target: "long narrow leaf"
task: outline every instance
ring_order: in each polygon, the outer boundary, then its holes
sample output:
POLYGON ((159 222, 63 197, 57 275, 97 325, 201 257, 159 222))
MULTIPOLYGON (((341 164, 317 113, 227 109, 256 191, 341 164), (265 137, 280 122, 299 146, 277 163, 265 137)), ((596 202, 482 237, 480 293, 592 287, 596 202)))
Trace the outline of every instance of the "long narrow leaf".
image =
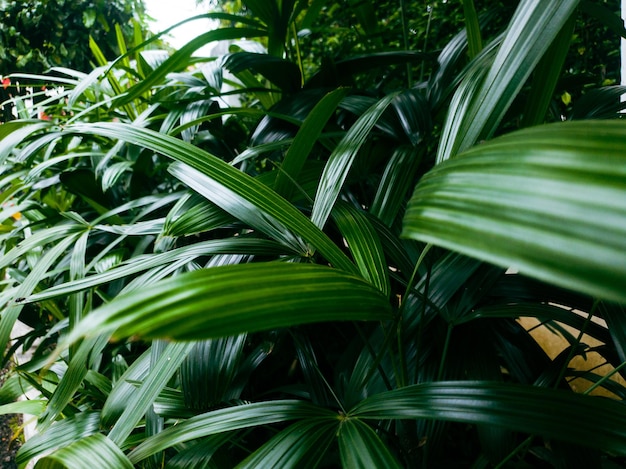
POLYGON ((459 121, 459 131, 442 137, 445 140, 452 139, 455 143, 438 156, 438 160, 444 160, 470 147, 481 138, 487 138, 492 135, 512 102, 532 71, 554 39, 577 7, 579 0, 557 0, 540 2, 533 0, 521 0, 492 65, 477 93, 467 95, 468 104, 461 113, 449 113, 447 120, 459 121))
POLYGON ((342 464, 343 468, 396 468, 398 469, 402 467, 373 429, 363 422, 358 419, 346 419, 341 422, 338 433, 338 439, 342 464))
POLYGON ((334 439, 338 424, 336 418, 318 418, 300 421, 281 431, 258 450, 237 466, 237 469, 248 469, 264 467, 304 469, 317 467, 324 454, 334 439))
POLYGON ((54 425, 42 433, 38 433, 33 436, 21 447, 16 456, 16 463, 21 464, 35 457, 50 451, 62 448, 80 439, 94 434, 99 431, 99 412, 84 411, 74 416, 55 423, 54 425))
POLYGON ((331 154, 321 177, 311 215, 311 219, 315 225, 321 228, 325 225, 355 159, 361 147, 367 139, 379 118, 395 98, 396 93, 388 95, 370 107, 357 121, 350 129, 331 154))
POLYGON ((148 439, 128 454, 128 458, 135 464, 155 453, 184 442, 207 436, 234 430, 253 427, 292 420, 325 417, 329 419, 336 418, 336 414, 329 410, 315 406, 303 401, 291 400, 276 400, 272 401, 248 404, 220 409, 193 417, 165 430, 161 433, 148 439))
POLYGON ((340 102, 347 93, 347 89, 339 89, 331 92, 324 96, 313 109, 306 118, 289 148, 281 166, 275 182, 274 190, 279 194, 285 196, 288 200, 293 188, 292 181, 297 179, 300 172, 315 143, 319 137, 328 120, 337 107, 340 102))
POLYGON ((626 302, 626 158, 626 125, 615 120, 554 124, 517 132, 477 147, 452 161, 437 166, 418 184, 405 217, 404 236, 439 245, 506 267, 515 266, 523 273, 574 290, 617 301, 626 302))
POLYGON ((383 393, 367 398, 350 411, 351 416, 367 419, 434 419, 497 426, 615 452, 622 455, 626 454, 626 407, 623 403, 607 399, 580 395, 568 391, 511 384, 480 381, 430 383, 411 386, 383 393))
POLYGON ((245 205, 252 205, 309 242, 337 267, 347 271, 356 272, 356 267, 327 236, 291 204, 279 196, 273 191, 252 178, 197 147, 172 137, 149 130, 119 123, 99 123, 97 124, 77 124, 67 128, 73 132, 94 134, 122 140, 147 148, 189 165, 211 178, 220 190, 237 198, 245 205))
POLYGON ((179 275, 118 297, 85 318, 72 332, 72 340, 97 332, 114 331, 116 337, 140 336, 146 338, 169 338, 179 340, 203 339, 316 322, 342 320, 382 320, 390 318, 390 305, 386 298, 373 286, 354 275, 326 267, 308 264, 261 263, 222 266, 179 275))
POLYGON ((364 278, 368 280, 379 289, 387 297, 390 292, 390 283, 388 269, 381 242, 374 228, 365 214, 346 203, 337 203, 334 208, 332 216, 347 244, 364 278))
POLYGON ((137 424, 144 416, 158 395, 170 379, 178 370, 182 362, 194 345, 190 343, 175 343, 167 346, 158 360, 148 374, 139 389, 134 393, 126 404, 126 408, 110 432, 108 436, 115 444, 122 445, 134 429, 137 424))
POLYGON ((101 434, 96 434, 77 441, 70 445, 50 455, 45 457, 38 462, 36 467, 43 469, 92 469, 96 467, 100 469, 133 469, 133 465, 119 448, 106 437, 101 434))

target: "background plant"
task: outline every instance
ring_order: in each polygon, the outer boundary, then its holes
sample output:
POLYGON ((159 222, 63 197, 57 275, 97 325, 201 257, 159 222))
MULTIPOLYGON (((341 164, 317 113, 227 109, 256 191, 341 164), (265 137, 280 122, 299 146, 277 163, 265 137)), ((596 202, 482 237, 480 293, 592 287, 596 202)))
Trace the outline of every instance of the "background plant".
MULTIPOLYGON (((572 100, 571 116, 583 122, 558 122, 558 85, 577 16, 589 14, 584 2, 521 2, 515 10, 484 11, 469 2, 457 10, 465 25, 439 50, 403 50, 380 39, 322 61, 309 60, 297 33, 305 20, 313 27, 334 9, 335 2, 245 1, 245 13, 210 13, 224 25, 201 36, 170 56, 137 43, 111 64, 94 40, 90 43, 98 67, 88 75, 72 74, 64 97, 49 101, 49 121, 23 119, 0 126, 3 198, 4 289, 0 341, 6 344, 14 321, 19 318, 35 327, 18 345, 39 339, 35 355, 0 389, 4 412, 26 411, 38 417, 39 435, 23 445, 20 462, 53 451, 39 463, 43 467, 162 467, 433 467, 538 464, 597 467, 624 462, 624 387, 618 379, 624 362, 623 307, 625 217, 624 131, 617 88, 593 89, 593 100, 572 100), (532 316, 566 337, 570 346, 551 359, 517 320, 532 316), (572 369, 572 358, 599 354, 610 371, 572 369), (203 59, 191 57, 200 45, 229 40, 226 54, 203 59), (37 388, 42 398, 24 403, 12 402, 25 386, 37 388), (594 384, 581 395, 571 391, 571 382, 584 379, 594 384), (243 106, 226 105, 226 96, 245 95, 243 106), (614 399, 589 396, 600 387, 614 399)), ((358 2, 341 11, 362 30, 381 28, 373 3, 358 2)), ((404 26, 395 35, 408 40, 404 26)))

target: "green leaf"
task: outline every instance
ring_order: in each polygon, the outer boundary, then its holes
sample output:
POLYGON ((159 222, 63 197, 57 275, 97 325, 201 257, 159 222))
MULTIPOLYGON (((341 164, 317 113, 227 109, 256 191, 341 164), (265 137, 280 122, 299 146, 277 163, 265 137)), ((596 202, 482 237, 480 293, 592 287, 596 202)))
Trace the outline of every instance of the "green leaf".
POLYGON ((274 190, 278 193, 288 199, 293 191, 293 181, 297 180, 300 172, 313 147, 320 136, 328 120, 332 115, 341 101, 347 93, 347 89, 340 88, 325 95, 315 106, 307 116, 295 137, 286 154, 275 181, 274 190))
POLYGON ((246 200, 235 196, 230 192, 223 189, 213 179, 186 165, 175 162, 169 167, 169 172, 186 185, 224 210, 237 219, 264 233, 271 238, 278 241, 300 255, 306 255, 307 249, 302 241, 280 221, 264 212, 259 210, 258 207, 246 200))
POLYGON ((259 468, 263 467, 272 468, 316 468, 334 439, 338 425, 337 418, 312 418, 297 422, 281 431, 237 466, 237 469, 259 468))
POLYGON ((576 23, 576 16, 572 15, 558 34, 553 42, 537 65, 532 81, 530 94, 526 99, 526 105, 523 116, 521 126, 525 127, 540 124, 544 122, 546 117, 546 112, 553 98, 558 81, 561 76, 563 65, 567 56, 574 31, 574 27, 576 23))
POLYGON ((66 409, 76 392, 82 384, 88 372, 90 366, 97 360, 99 355, 106 345, 109 337, 105 335, 96 336, 90 337, 83 341, 73 354, 68 366, 60 381, 49 400, 48 404, 45 411, 41 417, 37 427, 38 431, 44 431, 50 427, 54 422, 66 409))
POLYGON ((348 246, 351 253, 364 278, 377 287, 388 298, 391 289, 387 264, 381 242, 376 231, 365 214, 347 203, 338 202, 333 209, 332 216, 348 246))
MULTIPOLYGON (((445 160, 470 147, 482 138, 488 138, 493 134, 510 105, 543 55, 575 10, 579 0, 556 0, 548 2, 537 2, 533 0, 521 0, 491 67, 478 90, 467 94, 462 98, 465 102, 458 112, 451 112, 447 117, 447 121, 457 121, 458 130, 448 134, 444 132, 443 140, 453 139, 454 143, 439 152, 438 160, 445 160)), ((466 80, 474 81, 476 77, 469 75, 466 80)))
POLYGON ((262 36, 266 33, 257 29, 249 28, 222 28, 203 33, 193 39, 178 50, 169 58, 145 78, 140 81, 124 94, 119 93, 118 105, 126 104, 138 98, 144 93, 148 91, 155 85, 161 82, 165 77, 169 73, 182 70, 189 65, 189 59, 196 50, 211 42, 244 38, 252 38, 262 36))
POLYGON ((226 432, 234 430, 260 426, 297 419, 307 419, 323 417, 328 419, 337 418, 336 414, 329 410, 315 406, 303 401, 291 400, 275 400, 273 401, 239 405, 234 407, 229 407, 213 411, 190 418, 171 427, 156 435, 149 438, 128 454, 129 459, 134 463, 141 461, 153 454, 178 444, 207 436, 226 432))
POLYGON ((119 448, 109 439, 99 433, 77 441, 57 451, 52 454, 41 459, 36 465, 36 469, 92 469, 95 467, 105 469, 133 469, 133 465, 119 448))
POLYGON ((26 414, 31 415, 38 416, 44 411, 46 402, 45 400, 24 400, 1 405, 0 406, 0 415, 13 414, 26 414))
POLYGON ((325 224, 337 199, 354 161, 361 147, 366 141, 379 118, 391 103, 397 94, 393 93, 388 95, 370 107, 354 124, 339 143, 330 156, 320 180, 312 210, 311 219, 316 226, 322 228, 325 224))
POLYGON ((164 223, 163 235, 172 237, 187 236, 215 229, 229 224, 235 221, 233 217, 221 209, 198 194, 190 193, 186 196, 182 197, 168 213, 164 223))
POLYGON ((505 383, 495 383, 483 381, 450 381, 409 386, 368 397, 350 411, 349 416, 364 419, 418 419, 441 420, 504 427, 531 434, 614 452, 622 455, 626 454, 626 407, 623 403, 604 398, 580 395, 568 391, 505 383))
POLYGON ((274 220, 311 243, 318 250, 335 266, 347 271, 355 272, 356 268, 334 243, 319 229, 297 209, 270 189, 252 178, 197 147, 172 137, 149 130, 119 123, 99 123, 97 124, 78 124, 68 127, 72 132, 94 134, 122 140, 147 148, 187 164, 211 178, 215 187, 221 195, 221 200, 229 196, 238 200, 242 207, 255 207, 256 211, 268 214, 270 223, 274 220))
POLYGON ((391 52, 374 52, 366 54, 354 56, 334 62, 334 61, 323 62, 320 71, 318 72, 307 81, 306 88, 310 89, 315 88, 323 88, 329 86, 333 87, 351 84, 353 76, 376 69, 381 69, 388 70, 395 65, 410 64, 420 64, 425 60, 430 60, 431 56, 422 52, 414 51, 393 51, 391 52))
POLYGON ((267 240, 242 237, 236 237, 228 239, 207 240, 161 253, 138 255, 131 260, 98 274, 53 286, 43 291, 26 297, 23 303, 31 303, 66 295, 104 284, 161 266, 172 264, 186 260, 190 262, 202 256, 214 254, 241 254, 264 255, 288 255, 293 253, 285 249, 283 245, 267 240))
POLYGON ((81 234, 76 232, 77 225, 62 225, 59 230, 52 229, 41 231, 27 239, 0 259, 0 264, 8 263, 19 257, 19 253, 26 254, 25 248, 39 246, 45 242, 52 240, 58 243, 40 257, 34 267, 17 288, 14 299, 2 312, 2 319, 0 323, 0 350, 6 350, 12 329, 23 308, 22 299, 30 295, 45 276, 52 265, 56 263, 59 259, 81 234), (67 237, 63 238, 54 237, 53 233, 57 234, 62 233, 67 237))
POLYGON ((345 468, 400 468, 402 467, 396 459, 391 453, 389 449, 371 427, 358 419, 352 418, 348 418, 341 421, 338 433, 338 439, 342 465, 345 468))
POLYGON ((403 146, 396 149, 387 164, 370 209, 370 213, 379 218, 388 228, 392 225, 406 200, 407 194, 414 184, 417 171, 422 158, 423 150, 412 146, 403 146))
POLYGON ((482 50, 482 44, 479 21, 478 18, 473 0, 462 0, 467 33, 469 53, 469 58, 472 59, 482 50))
POLYGON ((290 93, 296 92, 300 87, 302 80, 300 70, 296 64, 285 59, 264 54, 245 52, 236 52, 226 57, 223 66, 232 73, 235 74, 245 70, 250 70, 261 75, 280 88, 283 92, 290 93))
POLYGON ((152 405, 155 399, 171 378, 178 370, 183 361, 192 348, 194 344, 186 343, 172 343, 167 346, 153 368, 149 372, 142 384, 126 403, 125 409, 108 435, 109 439, 118 445, 122 445, 152 405))
POLYGON ((244 347, 246 342, 246 334, 206 340, 196 343, 180 367, 180 380, 186 406, 191 409, 205 411, 223 402, 227 402, 240 397, 238 390, 232 386, 238 370, 242 364, 244 347))
POLYGON ((191 340, 218 337, 316 322, 342 320, 382 320, 390 318, 390 305, 384 296, 373 286, 356 276, 330 268, 311 264, 259 263, 222 266, 186 273, 117 297, 85 318, 72 332, 70 341, 95 332, 115 331, 115 337, 140 336, 146 338, 169 338, 177 340, 191 340))
POLYGON ((623 287, 626 278, 626 126, 620 121, 590 121, 553 124, 516 132, 477 147, 444 164, 437 165, 418 185, 408 208, 403 232, 404 236, 435 244, 506 267, 514 266, 522 273, 577 291, 616 301, 626 302, 626 293, 623 287))
POLYGON ((0 129, 0 164, 2 164, 14 149, 18 145, 22 143, 35 133, 45 129, 49 129, 54 125, 49 122, 34 120, 20 120, 3 123, 0 129))
POLYGON ((78 440, 91 435, 99 431, 99 412, 85 411, 63 420, 57 422, 45 431, 36 434, 27 440, 19 450, 16 456, 16 462, 20 464, 24 463, 35 457, 46 453, 52 450, 57 450, 67 446, 78 440))

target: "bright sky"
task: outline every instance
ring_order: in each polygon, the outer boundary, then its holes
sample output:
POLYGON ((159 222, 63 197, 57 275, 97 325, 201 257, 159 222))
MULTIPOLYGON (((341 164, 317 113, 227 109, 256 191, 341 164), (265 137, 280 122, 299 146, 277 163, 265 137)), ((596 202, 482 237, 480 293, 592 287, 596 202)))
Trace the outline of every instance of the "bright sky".
MULTIPOLYGON (((196 8, 196 0, 143 0, 149 16, 155 19, 151 29, 156 33, 168 28, 180 21, 199 14, 206 13, 206 8, 196 8)), ((212 28, 211 21, 202 19, 194 21, 186 24, 172 31, 165 39, 175 48, 179 48, 200 34, 207 31, 212 28)))

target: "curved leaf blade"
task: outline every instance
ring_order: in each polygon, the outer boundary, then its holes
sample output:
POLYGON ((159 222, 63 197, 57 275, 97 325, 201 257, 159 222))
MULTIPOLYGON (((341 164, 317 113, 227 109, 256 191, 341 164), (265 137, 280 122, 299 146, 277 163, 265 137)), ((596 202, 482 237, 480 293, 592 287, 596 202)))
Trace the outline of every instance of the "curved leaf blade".
POLYGON ((439 245, 505 267, 516 267, 523 273, 563 287, 620 302, 626 302, 626 204, 626 125, 616 121, 590 121, 553 124, 517 132, 481 145, 448 162, 439 165, 426 175, 416 188, 405 217, 404 236, 439 245))
POLYGON ((86 438, 81 439, 62 449, 44 458, 37 463, 37 468, 46 469, 57 469, 61 468, 76 469, 92 469, 96 467, 104 469, 132 469, 133 465, 119 448, 109 439, 103 435, 98 433, 86 438))
POLYGON ((120 123, 99 123, 95 124, 75 124, 65 129, 72 132, 99 135, 121 140, 146 148, 184 163, 210 177, 225 197, 229 195, 241 201, 246 206, 252 205, 259 211, 264 213, 310 243, 335 266, 350 272, 356 272, 356 267, 329 238, 295 207, 266 186, 246 174, 241 172, 214 156, 190 144, 169 136, 147 129, 120 123))
POLYGON ((342 466, 346 468, 396 468, 398 469, 402 467, 383 442, 374 431, 371 427, 358 419, 346 419, 341 422, 338 433, 338 437, 342 466))
POLYGON ((326 409, 312 405, 304 401, 290 400, 277 400, 273 401, 248 404, 216 410, 190 418, 149 438, 128 454, 129 459, 134 463, 141 461, 153 454, 178 444, 207 436, 240 429, 299 419, 306 419, 323 417, 336 418, 336 414, 326 409))
POLYGON ((332 216, 347 244, 363 277, 368 280, 380 290, 385 296, 389 296, 391 288, 388 269, 381 241, 376 231, 366 215, 347 203, 338 202, 334 207, 332 216))
POLYGON ((395 98, 398 93, 391 93, 372 105, 365 113, 361 115, 339 143, 330 156, 324 170, 318 186, 317 193, 312 210, 311 219, 316 226, 323 228, 337 199, 359 150, 369 136, 372 129, 383 113, 395 98))
POLYGON ((69 341, 98 332, 115 331, 114 337, 140 336, 144 338, 168 338, 178 340, 195 340, 291 326, 307 323, 340 320, 384 320, 390 318, 391 310, 389 302, 375 287, 354 275, 326 267, 308 264, 260 263, 220 266, 179 275, 117 297, 109 303, 85 318, 72 332, 69 341))
POLYGON ((349 416, 367 419, 423 419, 442 420, 504 427, 591 447, 599 448, 626 455, 626 406, 621 402, 595 397, 582 395, 562 390, 504 383, 480 381, 451 381, 416 385, 377 394, 365 399, 349 412, 349 416))
POLYGON ((299 421, 279 433, 237 466, 237 469, 266 467, 295 468, 315 468, 334 439, 338 423, 335 418, 316 418, 299 421))

